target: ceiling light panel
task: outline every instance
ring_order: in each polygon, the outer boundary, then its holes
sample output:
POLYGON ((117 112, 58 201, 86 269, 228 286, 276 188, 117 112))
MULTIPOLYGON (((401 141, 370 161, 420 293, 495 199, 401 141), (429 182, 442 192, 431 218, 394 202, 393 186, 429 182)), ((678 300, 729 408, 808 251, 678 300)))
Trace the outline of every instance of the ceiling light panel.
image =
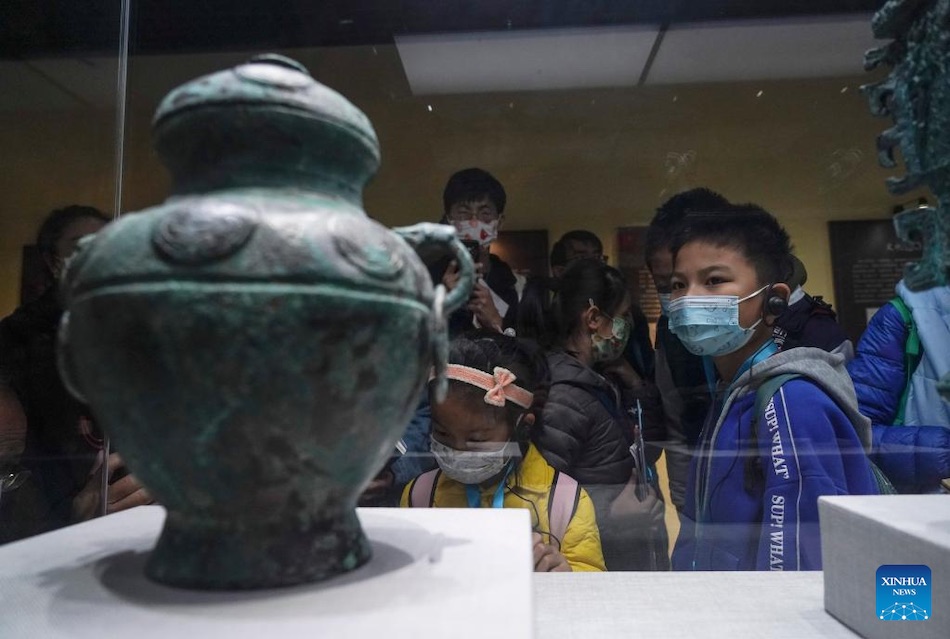
POLYGON ((558 29, 395 36, 396 45, 413 94, 418 95, 473 93, 503 91, 536 91, 557 89, 636 86, 656 38, 658 27, 629 26, 620 27, 558 29))
POLYGON ((845 16, 707 23, 687 25, 675 25, 667 31, 647 77, 646 84, 676 84, 847 76, 863 74, 863 53, 877 45, 870 30, 871 14, 852 14, 845 16))

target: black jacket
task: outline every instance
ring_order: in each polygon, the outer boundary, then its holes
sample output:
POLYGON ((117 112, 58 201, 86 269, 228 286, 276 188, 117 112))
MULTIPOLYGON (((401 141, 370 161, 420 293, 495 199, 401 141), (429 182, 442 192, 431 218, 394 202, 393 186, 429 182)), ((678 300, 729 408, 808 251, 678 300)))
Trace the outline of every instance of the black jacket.
POLYGON ((804 294, 803 298, 789 306, 787 310, 776 320, 773 334, 773 338, 783 350, 798 347, 816 347, 830 352, 836 350, 849 338, 836 319, 836 314, 830 305, 821 298, 804 294))
POLYGON ((555 468, 575 478, 588 493, 594 504, 604 557, 608 570, 660 570, 668 568, 667 537, 663 522, 625 517, 615 517, 610 514, 611 505, 630 479, 634 465, 629 449, 633 437, 632 422, 626 418, 619 393, 609 381, 562 350, 548 354, 551 379, 549 395, 543 409, 541 428, 535 441, 544 458, 555 468))
MULTIPOLYGON (((555 468, 570 475, 583 485, 623 485, 629 480, 633 466, 633 459, 628 450, 632 440, 629 423, 621 423, 614 415, 622 411, 618 392, 604 377, 563 351, 555 351, 548 355, 551 379, 549 395, 543 409, 542 422, 538 445, 547 461, 555 468), (608 410, 608 402, 613 404, 608 410)), ((592 494, 599 511, 602 506, 592 494)))

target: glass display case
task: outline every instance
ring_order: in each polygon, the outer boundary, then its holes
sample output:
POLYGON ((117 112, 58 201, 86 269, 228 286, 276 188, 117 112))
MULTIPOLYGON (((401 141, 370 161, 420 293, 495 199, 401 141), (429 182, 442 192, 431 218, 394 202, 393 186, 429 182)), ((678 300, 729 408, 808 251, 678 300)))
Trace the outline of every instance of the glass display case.
MULTIPOLYGON (((599 239, 601 259, 624 274, 632 303, 633 331, 647 348, 639 360, 641 378, 654 382, 654 346, 665 312, 647 261, 648 228, 659 207, 679 193, 704 186, 735 203, 752 203, 771 213, 786 228, 801 269, 787 288, 823 300, 817 313, 838 318, 851 345, 857 345, 870 319, 893 298, 904 263, 921 257, 921 243, 898 237, 891 223, 893 214, 936 202, 925 186, 892 196, 883 183, 895 171, 879 166, 877 137, 888 125, 873 115, 861 87, 884 79, 888 69, 864 70, 864 53, 885 43, 874 38, 870 22, 882 0, 630 2, 416 0, 333 2, 270 0, 135 3, 130 0, 55 1, 39 4, 21 1, 0 3, 0 312, 28 323, 26 341, 15 342, 19 324, 8 322, 3 363, 11 370, 34 350, 43 361, 25 375, 0 370, 0 544, 93 518, 128 495, 109 497, 109 483, 121 480, 122 464, 100 471, 109 445, 90 414, 70 404, 55 376, 56 297, 50 294, 61 256, 37 235, 47 215, 73 205, 92 206, 109 220, 153 206, 167 198, 172 182, 152 147, 151 124, 158 104, 172 89, 195 78, 237 65, 263 53, 278 53, 302 63, 316 80, 338 91, 368 116, 379 138, 382 166, 364 193, 367 214, 387 227, 448 220, 443 191, 451 175, 472 166, 486 170, 502 183, 507 200, 494 252, 512 266, 520 297, 528 282, 550 278, 554 243, 571 230, 584 229, 599 239), (42 469, 55 457, 57 469, 42 469)), ((686 475, 670 468, 670 439, 663 433, 647 443, 661 496, 662 542, 671 551, 680 532, 686 475)), ((416 471, 430 467, 427 430, 413 454, 425 459, 416 471)), ((388 506, 398 502, 400 481, 395 478, 388 506)))

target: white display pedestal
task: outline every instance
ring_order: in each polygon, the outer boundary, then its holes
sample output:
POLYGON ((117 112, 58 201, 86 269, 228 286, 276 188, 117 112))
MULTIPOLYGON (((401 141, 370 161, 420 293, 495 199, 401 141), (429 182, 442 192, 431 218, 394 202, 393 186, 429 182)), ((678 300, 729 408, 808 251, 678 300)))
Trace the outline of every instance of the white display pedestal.
POLYGON ((644 637, 668 639, 766 637, 770 639, 854 638, 858 636, 824 610, 822 572, 575 573, 531 574, 528 510, 364 509, 357 511, 374 546, 375 558, 361 569, 321 584, 269 591, 217 593, 166 588, 147 581, 142 573, 148 550, 153 546, 165 513, 160 507, 145 507, 0 547, 0 639, 77 637, 147 639, 151 637, 306 638, 517 639, 602 639, 644 637))
POLYGON ((159 637, 258 639, 273 637, 423 639, 427 637, 526 639, 533 636, 530 525, 528 510, 359 509, 359 516, 374 548, 374 559, 358 570, 320 584, 273 590, 222 593, 172 589, 145 580, 142 568, 164 521, 164 508, 153 506, 135 509, 0 547, 0 638, 117 637, 136 639, 159 637))
POLYGON ((819 503, 825 575, 825 606, 828 611, 868 639, 947 639, 950 635, 950 495, 927 495, 839 496, 820 498, 819 503), (879 599, 877 572, 880 566, 926 566, 930 572, 929 584, 930 595, 928 605, 919 607, 918 618, 926 616, 926 620, 897 621, 884 618, 886 610, 906 609, 921 600, 909 594, 910 587, 899 586, 882 588, 879 599))
POLYGON ((824 610, 821 571, 803 572, 678 572, 577 573, 535 574, 535 594, 536 636, 540 639, 813 639, 854 639, 858 636, 824 610))

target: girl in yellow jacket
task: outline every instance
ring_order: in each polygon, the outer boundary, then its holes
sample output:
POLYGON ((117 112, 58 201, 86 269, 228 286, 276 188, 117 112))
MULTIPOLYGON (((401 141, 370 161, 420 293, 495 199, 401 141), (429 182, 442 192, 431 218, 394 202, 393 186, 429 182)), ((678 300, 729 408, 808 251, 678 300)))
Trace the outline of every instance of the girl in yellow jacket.
POLYGON ((431 449, 440 467, 413 479, 402 493, 402 507, 466 507, 525 508, 531 512, 535 571, 601 571, 605 568, 593 506, 587 494, 574 480, 548 466, 531 441, 545 393, 540 385, 546 377, 545 359, 519 340, 495 333, 483 332, 458 338, 451 343, 448 371, 449 389, 444 401, 436 404, 431 383, 432 417, 431 449))

